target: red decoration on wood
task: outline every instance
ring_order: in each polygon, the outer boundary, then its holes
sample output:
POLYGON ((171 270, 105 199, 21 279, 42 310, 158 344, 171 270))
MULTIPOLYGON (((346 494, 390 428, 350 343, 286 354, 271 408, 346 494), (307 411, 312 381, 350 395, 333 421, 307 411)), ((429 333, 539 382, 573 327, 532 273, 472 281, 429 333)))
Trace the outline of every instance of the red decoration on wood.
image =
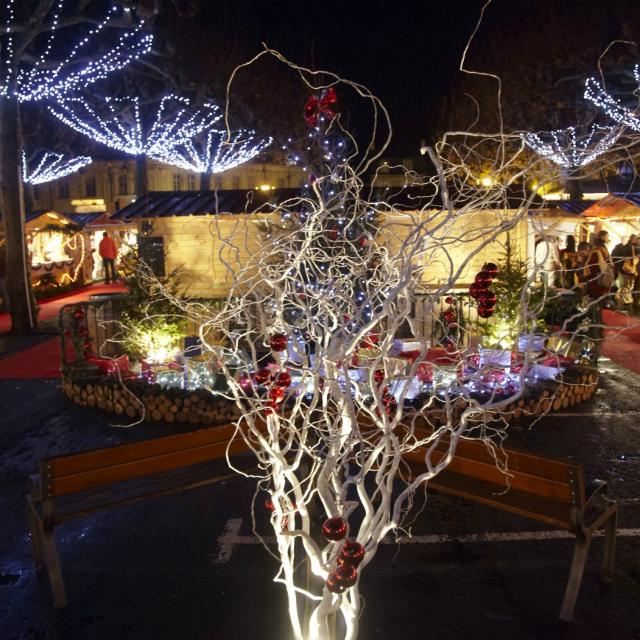
POLYGON ((485 271, 481 271, 476 275, 475 282, 481 289, 487 289, 492 283, 493 279, 489 273, 485 271))
POLYGON ((326 582, 327 588, 333 593, 342 593, 355 584, 358 576, 356 568, 350 564, 342 564, 333 572, 329 576, 326 582))
POLYGON ((485 319, 491 317, 494 313, 494 307, 492 306, 487 306, 479 305, 478 308, 478 314, 480 317, 485 319))
POLYGON ((282 388, 286 388, 290 386, 292 379, 290 373, 286 370, 281 370, 274 376, 273 380, 273 384, 278 387, 282 388))
POLYGON ((310 96, 305 106, 304 116, 308 126, 313 127, 317 126, 318 119, 321 114, 332 120, 337 115, 333 108, 337 101, 337 96, 333 87, 330 87, 323 92, 319 98, 314 95, 310 96))
POLYGON ((493 306, 497 303, 497 298, 494 292, 490 290, 486 290, 481 292, 478 296, 479 305, 480 304, 486 307, 493 306))
POLYGON ((361 544, 353 540, 347 540, 342 547, 338 559, 338 565, 349 564, 356 568, 361 563, 364 558, 365 550, 361 544))
POLYGON ((480 293, 486 289, 482 287, 475 282, 470 285, 469 289, 469 293, 472 298, 477 299, 480 293))
POLYGON ((271 375, 269 370, 265 368, 262 368, 255 372, 254 377, 255 381, 260 385, 265 385, 269 380, 271 375))
POLYGON ((347 524, 343 518, 339 517, 333 517, 326 520, 323 524, 322 531, 325 538, 331 541, 336 541, 344 539, 347 533, 347 524))
POLYGON ((374 382, 378 385, 382 384, 383 383, 385 379, 385 375, 384 370, 380 369, 376 369, 373 374, 374 382))
POLYGON ((269 389, 268 395, 269 399, 274 403, 278 404, 283 402, 285 395, 285 390, 281 387, 275 386, 269 389))
POLYGON ((269 343, 272 350, 276 352, 281 352, 285 350, 287 346, 288 339, 286 335, 282 334, 275 334, 270 337, 269 343))
POLYGON ((482 268, 482 271, 486 271, 492 278, 495 278, 499 271, 498 266, 494 263, 488 262, 490 263, 485 263, 482 268))

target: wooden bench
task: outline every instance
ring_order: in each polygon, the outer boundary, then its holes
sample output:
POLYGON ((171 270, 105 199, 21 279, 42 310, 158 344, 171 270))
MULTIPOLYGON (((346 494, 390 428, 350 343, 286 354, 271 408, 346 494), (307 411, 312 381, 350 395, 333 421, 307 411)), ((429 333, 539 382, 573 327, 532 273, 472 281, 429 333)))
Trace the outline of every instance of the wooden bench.
MULTIPOLYGON (((613 580, 617 521, 617 503, 608 497, 606 481, 597 480, 586 488, 582 466, 568 461, 558 460, 509 449, 497 452, 500 459, 506 454, 508 476, 501 472, 486 445, 479 440, 460 440, 453 459, 447 468, 427 483, 429 488, 526 517, 571 532, 576 538, 573 560, 560 614, 560 620, 571 622, 582 579, 588 552, 594 532, 603 526, 605 531, 603 566, 603 577, 605 581, 613 580)), ((423 468, 425 451, 419 449, 406 455, 413 473, 419 473, 423 468)), ((447 447, 446 441, 437 447, 433 460, 446 455, 447 447)))
POLYGON ((235 430, 231 424, 172 436, 59 457, 53 457, 41 461, 39 475, 31 476, 27 505, 34 563, 39 568, 46 568, 52 589, 54 603, 57 608, 67 607, 67 599, 55 543, 54 528, 60 522, 101 510, 114 508, 148 499, 214 483, 238 475, 232 472, 216 475, 210 464, 204 464, 224 457, 227 451, 234 455, 248 450, 245 443, 239 435, 227 449, 235 430))

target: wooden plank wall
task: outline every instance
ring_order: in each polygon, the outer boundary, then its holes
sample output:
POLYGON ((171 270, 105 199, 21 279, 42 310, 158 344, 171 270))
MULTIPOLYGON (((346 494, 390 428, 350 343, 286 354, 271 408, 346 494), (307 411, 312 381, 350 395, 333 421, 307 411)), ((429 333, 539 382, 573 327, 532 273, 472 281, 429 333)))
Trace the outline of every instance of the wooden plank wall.
MULTIPOLYGON (((167 272, 180 267, 189 295, 197 297, 222 297, 228 292, 231 279, 225 260, 237 270, 258 252, 263 240, 255 220, 268 218, 275 214, 226 214, 228 215, 182 216, 151 219, 154 235, 164 236, 167 272)), ((428 250, 418 258, 429 265, 423 275, 423 281, 435 284, 449 276, 449 258, 456 267, 513 213, 508 211, 475 211, 460 213, 448 227, 438 227, 442 217, 435 212, 426 212, 388 216, 380 223, 379 239, 392 251, 396 250, 419 220, 426 222, 427 232, 432 232, 439 248, 435 250, 428 250)), ((457 282, 470 283, 485 261, 498 261, 502 248, 495 241, 477 253, 460 275, 457 282)), ((527 259, 527 241, 528 225, 526 220, 517 223, 511 234, 517 253, 523 259, 527 259)), ((502 234, 500 241, 506 241, 506 234, 502 234)))

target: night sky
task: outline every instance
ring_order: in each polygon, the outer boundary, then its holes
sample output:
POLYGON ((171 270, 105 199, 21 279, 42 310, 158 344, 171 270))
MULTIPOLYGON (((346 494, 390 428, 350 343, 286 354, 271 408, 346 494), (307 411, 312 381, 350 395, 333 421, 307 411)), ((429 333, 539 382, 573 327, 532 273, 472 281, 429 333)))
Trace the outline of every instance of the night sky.
MULTIPOLYGON (((420 2, 396 0, 302 2, 298 0, 280 0, 269 2, 252 2, 248 0, 211 3, 200 17, 203 23, 224 18, 225 28, 237 28, 248 58, 259 51, 261 41, 278 50, 295 62, 333 71, 364 85, 380 97, 391 114, 394 137, 390 152, 400 155, 417 155, 421 137, 428 137, 430 117, 458 64, 462 50, 477 20, 483 2, 479 0, 424 0, 420 2)), ((349 126, 361 135, 368 126, 355 104, 351 102, 349 126)))

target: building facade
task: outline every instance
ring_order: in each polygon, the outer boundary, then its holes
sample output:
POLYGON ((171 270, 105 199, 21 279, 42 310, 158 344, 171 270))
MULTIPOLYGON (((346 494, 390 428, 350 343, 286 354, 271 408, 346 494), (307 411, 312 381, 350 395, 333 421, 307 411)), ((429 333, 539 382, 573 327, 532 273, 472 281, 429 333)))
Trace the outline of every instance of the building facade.
MULTIPOLYGON (((58 180, 31 187, 32 210, 50 210, 66 213, 91 213, 106 212, 110 214, 124 207, 135 200, 136 168, 136 158, 121 160, 98 160, 74 174, 58 180)), ((284 164, 254 162, 248 163, 211 177, 211 189, 266 189, 298 188, 303 184, 304 174, 300 168, 284 164)), ((147 166, 149 191, 195 191, 200 189, 200 175, 180 168, 150 160, 147 166)))

